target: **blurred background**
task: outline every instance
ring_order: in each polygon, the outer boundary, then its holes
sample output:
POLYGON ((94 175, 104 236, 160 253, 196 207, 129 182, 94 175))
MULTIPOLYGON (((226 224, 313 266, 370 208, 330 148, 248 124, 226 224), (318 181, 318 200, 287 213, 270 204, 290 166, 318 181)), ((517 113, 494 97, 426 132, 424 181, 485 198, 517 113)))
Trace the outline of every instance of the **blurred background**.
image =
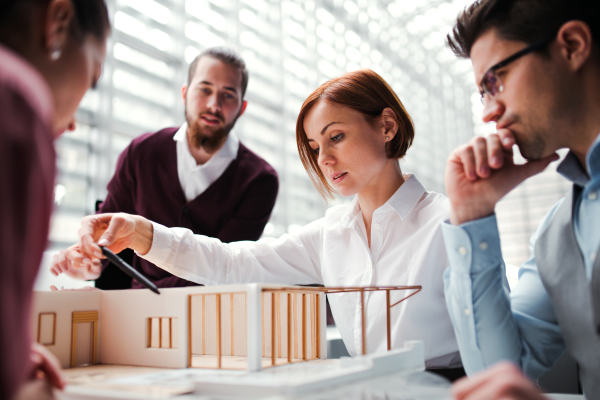
MULTIPOLYGON (((168 126, 179 126, 184 120, 180 89, 186 78, 188 64, 201 50, 218 45, 234 46, 245 59, 250 74, 247 111, 235 126, 235 132, 248 147, 267 160, 279 173, 280 190, 276 206, 263 235, 276 237, 323 216, 328 206, 352 200, 340 197, 326 204, 312 185, 299 159, 295 142, 295 120, 303 100, 320 84, 347 71, 368 67, 382 75, 397 93, 415 122, 416 134, 414 144, 401 164, 403 172, 414 172, 428 190, 444 193, 444 171, 447 158, 452 150, 472 137, 494 131, 495 126, 481 123, 482 108, 469 61, 457 59, 446 46, 445 39, 458 13, 472 1, 465 0, 150 0, 107 0, 113 27, 102 77, 96 89, 88 92, 77 113, 77 129, 56 141, 59 173, 55 191, 56 208, 52 219, 49 251, 56 251, 76 242, 80 217, 94 212, 95 201, 105 199, 107 184, 113 173, 118 155, 136 136, 168 126)), ((500 203, 497 209, 504 256, 510 282, 516 280, 516 267, 529 257, 528 242, 543 216, 568 189, 568 182, 555 173, 556 164, 548 170, 524 183, 500 203)))

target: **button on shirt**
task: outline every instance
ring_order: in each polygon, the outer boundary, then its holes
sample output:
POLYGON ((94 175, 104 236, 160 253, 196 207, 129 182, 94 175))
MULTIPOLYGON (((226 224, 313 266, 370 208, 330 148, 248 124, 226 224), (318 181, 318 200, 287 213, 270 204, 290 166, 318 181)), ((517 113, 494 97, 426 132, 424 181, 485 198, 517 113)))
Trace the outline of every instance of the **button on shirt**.
POLYGON ((173 138, 177 143, 176 147, 177 155, 177 167, 179 180, 184 193, 188 202, 193 200, 202 193, 216 180, 222 175, 232 161, 236 158, 239 148, 239 140, 233 132, 229 132, 228 136, 222 148, 217 151, 206 163, 198 166, 189 149, 187 137, 187 123, 184 123, 176 133, 173 138))
MULTIPOLYGON (((323 284, 327 286, 356 286, 423 285, 423 291, 391 309, 392 348, 400 348, 407 340, 424 340, 426 367, 457 367, 461 365, 457 345, 443 297, 442 273, 448 264, 439 223, 448 217, 449 204, 446 198, 436 193, 426 192, 415 176, 411 175, 392 197, 373 213, 370 250, 368 244, 365 227, 357 196, 350 204, 331 207, 324 217, 305 226, 293 234, 286 234, 277 239, 265 238, 255 242, 237 242, 225 244, 216 239, 198 235, 194 236, 191 231, 179 228, 169 229, 154 223, 154 237, 151 250, 144 258, 179 277, 206 285, 251 282, 291 284, 323 284)), ((358 293, 328 295, 333 315, 350 355, 360 354, 362 350, 360 297, 358 293)), ((385 292, 366 292, 365 297, 367 353, 383 352, 387 350, 385 292)), ((398 291, 391 294, 392 304, 411 293, 398 291)))
MULTIPOLYGON (((546 228, 562 199, 545 217, 530 243, 531 258, 520 267, 519 282, 510 294, 501 253, 496 217, 492 216, 455 226, 446 222, 442 226, 451 267, 445 272, 446 301, 457 335, 466 372, 470 374, 483 370, 499 360, 510 360, 521 366, 525 373, 535 379, 552 366, 565 348, 563 340, 550 298, 544 287, 538 272, 534 250, 537 237, 546 228)), ((575 184, 583 188, 581 195, 574 201, 574 224, 576 240, 583 256, 587 279, 591 279, 596 252, 600 246, 600 230, 598 226, 600 219, 600 134, 586 155, 587 173, 573 153, 569 153, 556 170, 575 184)))

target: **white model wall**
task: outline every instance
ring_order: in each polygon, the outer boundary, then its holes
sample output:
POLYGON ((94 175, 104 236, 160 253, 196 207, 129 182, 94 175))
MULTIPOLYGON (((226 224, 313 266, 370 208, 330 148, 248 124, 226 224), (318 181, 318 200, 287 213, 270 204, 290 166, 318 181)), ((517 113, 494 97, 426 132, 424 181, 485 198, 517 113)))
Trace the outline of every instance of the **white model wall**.
POLYGON ((172 289, 159 289, 162 294, 158 295, 146 289, 138 289, 111 291, 103 291, 101 301, 101 307, 103 315, 102 322, 100 326, 100 363, 105 364, 132 365, 140 366, 174 368, 187 368, 188 295, 192 289, 187 290, 179 288, 172 289), (177 348, 148 348, 148 318, 163 317, 177 318, 177 348))
MULTIPOLYGON (((78 311, 100 311, 102 291, 73 291, 51 292, 35 292, 34 294, 32 312, 32 320, 31 327, 33 340, 37 341, 38 331, 38 317, 40 313, 52 312, 56 313, 56 324, 55 341, 54 345, 46 345, 46 348, 56 356, 60 362, 63 368, 70 368, 72 325, 72 313, 78 311)), ((103 313, 99 312, 99 325, 102 326, 103 317, 103 313)))

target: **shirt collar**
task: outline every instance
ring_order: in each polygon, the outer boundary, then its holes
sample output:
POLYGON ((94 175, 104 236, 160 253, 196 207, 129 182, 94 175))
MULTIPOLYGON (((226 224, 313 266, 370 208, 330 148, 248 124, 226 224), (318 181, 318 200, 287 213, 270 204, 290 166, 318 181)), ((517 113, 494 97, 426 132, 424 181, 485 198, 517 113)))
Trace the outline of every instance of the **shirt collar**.
MULTIPOLYGON (((236 159, 239 148, 240 141, 233 131, 230 131, 228 135, 225 143, 222 148, 218 151, 211 158, 205 165, 211 160, 215 158, 226 158, 231 160, 236 159)), ((188 155, 193 158, 189 149, 189 145, 187 139, 187 130, 188 126, 185 122, 174 135, 173 140, 177 142, 184 142, 187 150, 188 155)))
MULTIPOLYGON (((426 191, 414 174, 406 174, 405 181, 395 193, 381 206, 375 212, 380 210, 384 212, 387 210, 392 210, 396 212, 403 221, 406 218, 418 203, 426 191)), ((353 226, 360 212, 360 206, 358 202, 358 195, 356 195, 340 219, 342 228, 348 228, 353 226)))
POLYGON ((590 171, 592 179, 596 179, 600 178, 600 135, 598 135, 586 155, 586 159, 587 171, 583 167, 574 153, 570 151, 557 168, 557 172, 564 176, 567 179, 580 186, 585 186, 590 181, 590 177, 587 172, 590 171))

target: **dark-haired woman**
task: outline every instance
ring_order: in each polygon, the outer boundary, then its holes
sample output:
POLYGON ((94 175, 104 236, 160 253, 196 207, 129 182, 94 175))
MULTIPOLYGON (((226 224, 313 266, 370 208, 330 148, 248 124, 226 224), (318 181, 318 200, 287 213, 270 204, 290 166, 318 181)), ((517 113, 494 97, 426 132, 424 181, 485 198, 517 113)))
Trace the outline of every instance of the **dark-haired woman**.
POLYGON ((0 253, 2 257, 0 264, 0 399, 27 398, 38 399, 53 398, 51 386, 63 387, 59 364, 47 350, 40 346, 32 346, 29 325, 32 288, 46 243, 52 206, 55 171, 55 154, 52 140, 72 125, 74 112, 87 89, 98 80, 104 58, 109 25, 106 6, 103 0, 0 0, 0 188, 0 253), (41 374, 46 380, 33 379, 41 374))
MULTIPOLYGON (((444 300, 442 274, 448 263, 439 223, 448 216, 449 204, 442 195, 426 191, 414 175, 402 173, 398 160, 404 156, 414 137, 413 125, 401 102, 386 82, 372 70, 360 70, 323 83, 305 102, 300 112, 296 129, 299 152, 304 165, 320 192, 326 197, 335 190, 344 196, 356 195, 351 203, 330 208, 324 217, 278 239, 263 239, 256 242, 238 242, 225 244, 216 239, 195 235, 187 229, 169 229, 137 216, 109 214, 86 217, 82 222, 80 249, 67 256, 79 267, 84 267, 99 257, 96 240, 118 252, 128 246, 153 263, 182 278, 207 285, 246 282, 261 282, 306 284, 319 283, 329 286, 423 285, 423 292, 392 309, 392 344, 400 348, 406 340, 424 340, 426 368, 436 369, 452 379, 463 374, 458 348, 444 300)), ((329 295, 332 313, 350 355, 362 354, 360 298, 356 294, 329 295)), ((367 353, 386 351, 386 329, 385 295, 371 292, 366 295, 367 335, 367 353)))

